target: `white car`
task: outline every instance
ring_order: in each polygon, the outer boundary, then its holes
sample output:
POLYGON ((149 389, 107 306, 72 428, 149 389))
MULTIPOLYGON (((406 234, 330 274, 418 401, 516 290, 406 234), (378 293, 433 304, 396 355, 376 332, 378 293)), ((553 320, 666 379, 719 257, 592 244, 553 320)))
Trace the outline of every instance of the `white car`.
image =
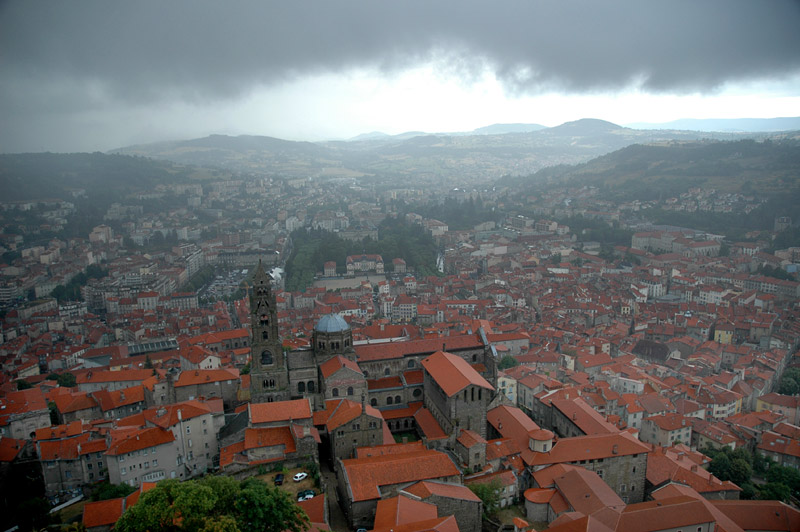
POLYGON ((297 482, 304 480, 309 475, 305 472, 301 472, 294 475, 293 478, 294 481, 297 482))

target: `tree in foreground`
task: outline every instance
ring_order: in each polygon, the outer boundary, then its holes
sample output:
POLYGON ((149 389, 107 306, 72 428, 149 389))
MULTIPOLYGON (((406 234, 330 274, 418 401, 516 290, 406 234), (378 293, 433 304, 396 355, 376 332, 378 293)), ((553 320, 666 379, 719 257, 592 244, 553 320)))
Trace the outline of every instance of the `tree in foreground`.
POLYGON ((210 476, 201 479, 181 482, 174 480, 163 480, 153 489, 144 493, 135 505, 127 509, 118 521, 115 528, 117 532, 174 531, 221 532, 263 531, 268 532, 304 532, 308 527, 308 518, 302 509, 296 505, 287 492, 254 478, 240 482, 230 477, 210 476))

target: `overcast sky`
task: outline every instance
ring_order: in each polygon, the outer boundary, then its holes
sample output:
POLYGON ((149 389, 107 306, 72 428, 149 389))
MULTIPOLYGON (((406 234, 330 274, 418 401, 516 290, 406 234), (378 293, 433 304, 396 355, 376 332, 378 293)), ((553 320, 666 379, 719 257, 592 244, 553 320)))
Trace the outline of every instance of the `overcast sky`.
POLYGON ((214 133, 266 135, 295 140, 346 138, 375 130, 393 134, 411 130, 434 132, 463 131, 495 123, 522 122, 551 126, 588 116, 618 123, 670 121, 681 118, 719 118, 800 116, 800 2, 763 0, 675 0, 645 1, 424 0, 152 1, 140 0, 0 1, 0 152, 41 151, 102 151, 135 143, 199 137, 214 133))

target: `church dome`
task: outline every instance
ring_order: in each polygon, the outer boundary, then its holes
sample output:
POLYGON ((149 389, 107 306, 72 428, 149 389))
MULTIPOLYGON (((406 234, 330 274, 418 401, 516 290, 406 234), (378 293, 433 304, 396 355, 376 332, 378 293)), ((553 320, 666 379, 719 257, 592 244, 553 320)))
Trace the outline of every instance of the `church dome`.
POLYGON ((325 333, 333 333, 346 331, 350 329, 350 327, 346 321, 340 315, 331 313, 326 315, 321 318, 315 327, 315 331, 325 333))

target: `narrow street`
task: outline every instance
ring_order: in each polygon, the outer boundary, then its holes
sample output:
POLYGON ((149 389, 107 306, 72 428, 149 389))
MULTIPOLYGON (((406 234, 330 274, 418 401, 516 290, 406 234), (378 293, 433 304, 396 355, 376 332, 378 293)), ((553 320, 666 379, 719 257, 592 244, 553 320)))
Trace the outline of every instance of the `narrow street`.
POLYGON ((329 524, 333 532, 347 532, 349 529, 345 516, 339 505, 336 491, 337 481, 335 473, 330 468, 326 460, 320 466, 320 472, 324 481, 324 489, 329 511, 329 524))

